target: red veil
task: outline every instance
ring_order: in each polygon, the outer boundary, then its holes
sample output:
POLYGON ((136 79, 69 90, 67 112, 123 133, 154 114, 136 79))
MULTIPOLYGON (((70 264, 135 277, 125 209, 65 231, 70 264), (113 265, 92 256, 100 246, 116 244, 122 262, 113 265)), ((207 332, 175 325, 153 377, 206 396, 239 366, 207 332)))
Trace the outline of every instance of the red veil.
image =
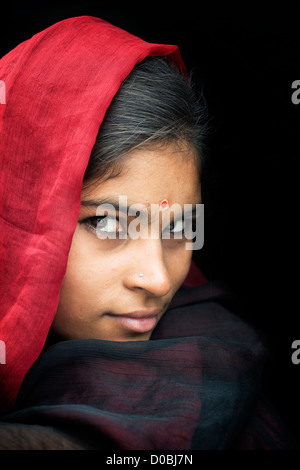
POLYGON ((98 18, 83 16, 60 21, 21 44, 0 60, 0 80, 4 82, 6 91, 6 104, 0 104, 0 125, 1 129, 0 154, 0 215, 1 285, 0 339, 6 345, 6 364, 0 364, 0 412, 5 412, 12 406, 25 374, 41 353, 57 307, 61 283, 66 269, 68 254, 79 211, 82 179, 103 117, 121 83, 137 63, 147 56, 167 56, 181 71, 185 69, 177 46, 150 44, 98 18))

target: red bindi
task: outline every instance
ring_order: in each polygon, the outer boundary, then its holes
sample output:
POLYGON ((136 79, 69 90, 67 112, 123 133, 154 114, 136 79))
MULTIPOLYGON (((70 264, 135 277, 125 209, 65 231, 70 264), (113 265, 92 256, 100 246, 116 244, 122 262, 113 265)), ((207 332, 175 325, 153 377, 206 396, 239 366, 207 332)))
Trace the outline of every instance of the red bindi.
POLYGON ((167 209, 169 207, 169 203, 167 199, 164 199, 160 204, 160 208, 163 209, 167 209))

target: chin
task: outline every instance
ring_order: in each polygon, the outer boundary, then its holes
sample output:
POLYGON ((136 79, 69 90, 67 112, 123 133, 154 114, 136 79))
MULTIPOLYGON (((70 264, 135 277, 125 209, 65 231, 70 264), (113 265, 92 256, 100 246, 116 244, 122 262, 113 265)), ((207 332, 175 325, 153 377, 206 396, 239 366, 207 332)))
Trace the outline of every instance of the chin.
POLYGON ((145 341, 149 340, 152 334, 152 330, 151 332, 143 333, 139 334, 135 333, 136 334, 132 333, 128 332, 129 333, 116 337, 117 336, 110 337, 112 338, 107 338, 107 340, 112 341, 126 342, 127 341, 145 341))

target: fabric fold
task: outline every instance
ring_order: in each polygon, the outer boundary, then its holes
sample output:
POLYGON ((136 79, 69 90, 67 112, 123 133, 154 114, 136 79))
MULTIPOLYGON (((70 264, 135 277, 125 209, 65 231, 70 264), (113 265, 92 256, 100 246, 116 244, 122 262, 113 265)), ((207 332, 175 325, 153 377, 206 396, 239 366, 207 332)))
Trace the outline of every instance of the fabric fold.
POLYGON ((0 339, 6 343, 7 364, 0 368, 0 413, 6 412, 13 404, 24 375, 38 357, 43 347, 57 308, 61 284, 66 268, 69 249, 78 218, 82 180, 98 131, 107 109, 120 85, 136 64, 148 56, 165 56, 184 73, 185 69, 177 46, 151 44, 101 19, 88 16, 81 16, 61 21, 38 33, 11 51, 0 60, 0 78, 6 84, 6 104, 0 106, 0 276, 2 281, 0 285, 1 310, 0 315, 0 339))
POLYGON ((214 300, 214 287, 210 288, 211 296, 206 298, 207 285, 196 288, 186 288, 194 290, 194 305, 186 304, 183 296, 180 305, 180 298, 183 288, 177 295, 177 306, 169 310, 149 341, 123 342, 92 340, 77 340, 57 342, 48 348, 28 373, 22 386, 14 412, 4 418, 4 422, 56 428, 58 432, 74 437, 75 441, 86 440, 97 448, 134 450, 157 449, 169 450, 206 449, 225 449, 233 446, 238 435, 249 419, 260 391, 260 379, 264 363, 265 351, 259 333, 214 300))

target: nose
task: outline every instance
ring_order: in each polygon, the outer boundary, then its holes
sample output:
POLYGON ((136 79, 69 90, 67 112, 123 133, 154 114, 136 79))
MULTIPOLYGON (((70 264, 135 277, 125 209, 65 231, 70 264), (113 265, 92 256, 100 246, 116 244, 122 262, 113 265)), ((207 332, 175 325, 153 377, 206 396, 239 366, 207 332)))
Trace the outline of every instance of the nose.
POLYGON ((151 295, 160 297, 165 295, 171 290, 171 283, 168 271, 166 265, 161 240, 157 239, 140 239, 135 241, 135 246, 132 255, 133 262, 131 263, 130 270, 127 271, 124 282, 127 288, 132 289, 142 289, 146 291, 151 295))

